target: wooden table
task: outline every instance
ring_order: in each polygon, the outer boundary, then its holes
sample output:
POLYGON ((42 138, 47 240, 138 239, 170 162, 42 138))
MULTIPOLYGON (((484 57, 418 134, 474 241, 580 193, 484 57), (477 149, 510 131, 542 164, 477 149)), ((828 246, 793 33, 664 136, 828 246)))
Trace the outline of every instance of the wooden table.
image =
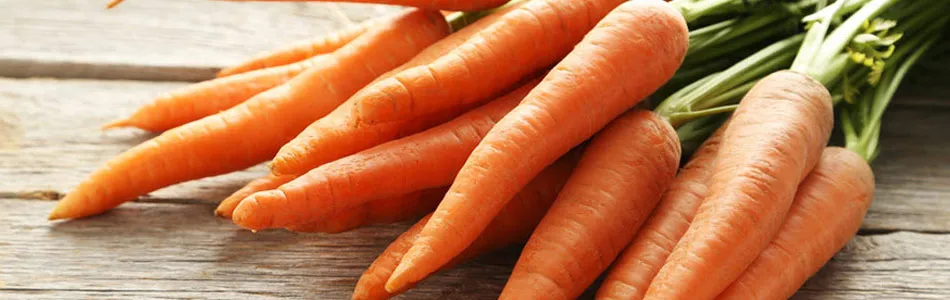
MULTIPOLYGON (((0 80, 0 299, 157 298, 347 298, 360 273, 406 225, 371 227, 340 235, 308 235, 276 231, 253 234, 211 215, 215 203, 250 179, 265 173, 263 167, 165 188, 96 218, 54 224, 44 220, 54 201, 107 159, 151 136, 135 129, 99 132, 98 125, 124 115, 161 92, 188 84, 183 82, 209 78, 217 68, 234 63, 247 55, 298 39, 323 33, 396 9, 379 6, 331 4, 243 4, 192 0, 135 0, 107 13, 100 8, 107 1, 69 0, 0 0, 0 80)), ((882 153, 875 166, 878 187, 876 198, 859 235, 801 290, 796 299, 950 299, 950 150, 950 99, 903 96, 898 100, 885 119, 882 153)), ((488 299, 498 294, 518 253, 512 248, 432 277, 403 299, 488 299)))

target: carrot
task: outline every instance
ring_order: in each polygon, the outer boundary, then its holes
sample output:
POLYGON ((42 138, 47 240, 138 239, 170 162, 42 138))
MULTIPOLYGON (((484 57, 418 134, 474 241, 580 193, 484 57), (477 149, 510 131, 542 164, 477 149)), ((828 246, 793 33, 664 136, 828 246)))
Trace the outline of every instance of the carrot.
POLYGON ((231 219, 234 210, 240 202, 242 200, 252 194, 263 191, 275 189, 281 185, 291 181, 297 177, 291 175, 281 176, 270 174, 263 177, 253 180, 246 185, 223 200, 218 206, 215 211, 215 215, 224 218, 231 219))
POLYGON ((649 287, 645 298, 668 299, 707 299, 715 297, 737 278, 768 244, 781 225, 790 207, 798 185, 815 165, 830 135, 833 125, 832 99, 826 88, 806 75, 790 71, 780 71, 761 79, 741 101, 724 133, 720 151, 709 185, 709 194, 698 210, 693 222, 649 287))
POLYGON ((184 87, 162 95, 151 102, 141 107, 129 117, 106 124, 101 128, 108 129, 130 126, 153 132, 162 132, 217 113, 235 106, 244 102, 258 94, 280 85, 286 82, 311 67, 329 64, 324 61, 328 57, 317 57, 286 65, 258 70, 223 78, 219 78, 184 87))
POLYGON ((375 124, 409 119, 453 107, 486 100, 533 72, 550 65, 568 53, 598 21, 624 0, 583 0, 573 1, 551 0, 531 0, 503 16, 452 51, 430 63, 405 70, 364 89, 353 98, 356 102, 353 113, 358 124, 375 124))
MULTIPOLYGON (((470 11, 486 9, 500 6, 509 0, 333 0, 331 1, 340 2, 365 3, 379 4, 396 5, 416 7, 429 10, 443 10, 470 11)), ((246 2, 252 2, 256 1, 261 2, 330 2, 331 0, 225 0, 225 1, 246 2)))
POLYGON ((592 139, 583 156, 554 203, 530 237, 499 299, 576 299, 608 266, 632 239, 676 174, 681 154, 679 139, 668 121, 649 111, 635 110, 627 113, 612 122, 592 139))
POLYGON ((792 207, 775 237, 755 260, 717 299, 788 299, 841 248, 858 230, 872 199, 874 191, 874 178, 870 167, 858 154, 842 148, 830 147, 823 152, 816 166, 799 187, 792 207))
POLYGON ((235 66, 223 69, 217 73, 217 77, 224 77, 260 69, 263 69, 285 65, 305 60, 318 55, 330 53, 344 46, 371 28, 378 19, 372 19, 357 26, 351 26, 324 36, 312 39, 298 41, 283 47, 273 50, 260 53, 247 60, 242 62, 235 66))
MULTIPOLYGON (((439 269, 447 269, 483 254, 525 241, 542 218, 571 172, 578 159, 577 151, 573 151, 544 170, 518 193, 494 219, 482 234, 465 250, 439 269)), ((412 287, 408 285, 401 290, 389 292, 383 287, 405 252, 419 236, 421 230, 431 216, 431 214, 421 220, 391 243, 363 274, 356 285, 352 299, 387 299, 412 287)))
POLYGON ((312 67, 289 82, 261 94, 233 108, 171 130, 122 154, 97 171, 59 202, 49 218, 53 219, 85 217, 103 212, 137 196, 174 183, 225 173, 246 168, 272 157, 280 147, 313 121, 327 113, 379 74, 395 67, 447 33, 447 24, 437 12, 410 10, 396 16, 337 51, 320 65, 312 67), (129 174, 141 175, 131 178, 129 174))
MULTIPOLYGON (((355 101, 354 97, 323 118, 312 124, 289 143, 282 147, 269 166, 274 174, 302 174, 321 165, 399 137, 415 133, 454 118, 469 107, 450 109, 412 120, 367 126, 351 126, 355 121, 351 108, 355 101)), ((497 22, 501 17, 523 5, 525 0, 500 9, 496 12, 469 25, 428 47, 408 62, 377 78, 371 85, 409 68, 427 64, 448 53, 482 30, 497 22)))
POLYGON ((396 290, 429 274, 468 246, 513 195, 545 166, 604 126, 611 120, 657 89, 662 83, 669 79, 682 61, 687 47, 687 27, 679 13, 666 3, 656 0, 635 0, 624 4, 599 23, 569 55, 551 71, 535 89, 488 133, 463 166, 447 195, 387 284, 387 289, 396 290))
POLYGON ((422 189, 449 185, 471 152, 495 123, 519 103, 536 84, 535 80, 505 96, 467 113, 449 122, 408 137, 392 141, 321 166, 275 190, 255 194, 245 199, 234 211, 233 219, 236 224, 254 230, 283 227, 300 224, 334 214, 341 210, 362 204, 373 199, 395 196, 422 189))
POLYGON ((376 200, 353 207, 325 219, 301 225, 287 227, 288 230, 299 232, 339 233, 370 225, 395 223, 423 216, 433 211, 444 195, 448 187, 440 187, 406 194, 388 199, 376 200))
POLYGON ((654 211, 636 234, 631 242, 614 263, 597 293, 596 299, 642 299, 646 290, 656 273, 665 262, 672 249, 687 230, 698 207, 707 194, 707 182, 712 173, 712 169, 717 155, 724 125, 702 144, 672 182, 654 211))

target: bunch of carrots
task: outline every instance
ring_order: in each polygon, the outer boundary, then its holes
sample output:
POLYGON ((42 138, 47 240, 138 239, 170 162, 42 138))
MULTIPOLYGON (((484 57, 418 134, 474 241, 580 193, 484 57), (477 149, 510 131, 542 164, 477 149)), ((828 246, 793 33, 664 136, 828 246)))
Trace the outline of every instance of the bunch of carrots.
POLYGON ((109 161, 59 202, 49 219, 83 218, 99 214, 153 190, 185 181, 237 171, 269 160, 271 174, 253 181, 221 202, 214 213, 250 230, 281 228, 301 232, 341 232, 372 224, 421 219, 386 249, 360 278, 353 299, 386 299, 408 289, 433 273, 502 247, 525 244, 501 299, 570 299, 578 297, 602 274, 607 274, 596 296, 601 299, 780 299, 789 297, 856 233, 873 196, 874 181, 869 162, 876 156, 882 114, 907 72, 939 40, 950 18, 939 13, 950 6, 945 1, 849 0, 830 1, 700 0, 513 0, 456 1, 358 0, 415 7, 325 36, 276 49, 220 72, 217 78, 167 93, 106 128, 133 127, 163 133, 109 161), (836 111, 846 148, 827 147, 835 123, 836 111))

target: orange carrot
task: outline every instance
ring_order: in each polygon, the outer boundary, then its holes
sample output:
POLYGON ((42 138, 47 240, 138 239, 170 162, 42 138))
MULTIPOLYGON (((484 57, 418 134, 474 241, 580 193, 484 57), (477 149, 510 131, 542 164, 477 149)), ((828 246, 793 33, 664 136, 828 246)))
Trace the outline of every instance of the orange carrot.
POLYGON ((301 224, 335 214, 341 210, 362 204, 373 199, 391 197, 422 189, 449 185, 471 152, 495 123, 519 103, 536 84, 535 80, 505 96, 467 113, 449 122, 408 137, 392 141, 321 166, 275 190, 254 194, 245 199, 234 211, 233 219, 236 224, 254 230, 283 227, 301 224))
POLYGON ((635 110, 627 113, 612 122, 593 138, 577 166, 548 212, 530 237, 499 299, 576 299, 608 266, 632 239, 640 226, 646 219, 676 174, 681 153, 678 136, 668 121, 649 111, 635 110))
POLYGON ((872 199, 874 191, 874 178, 870 167, 859 155, 846 149, 834 147, 825 149, 816 166, 799 187, 792 207, 775 237, 754 261, 717 299, 788 299, 841 248, 858 230, 872 199))
POLYGON ((533 72, 550 65, 571 51, 574 45, 604 16, 612 9, 621 4, 624 0, 533 0, 502 16, 452 51, 430 63, 408 69, 365 88, 355 95, 354 115, 358 124, 372 124, 405 120, 453 107, 486 100, 533 72))
POLYGON ((687 164, 674 179, 651 215, 636 234, 633 240, 614 263, 612 267, 597 293, 596 299, 643 299, 644 294, 656 273, 665 262, 672 249, 687 230, 698 207, 707 194, 707 182, 712 173, 712 169, 717 155, 723 130, 722 126, 695 152, 687 164))
POLYGON ((224 77, 256 70, 285 65, 305 60, 318 55, 330 53, 344 46, 371 28, 378 19, 372 19, 357 26, 351 26, 324 36, 313 39, 298 41, 283 47, 273 50, 260 53, 247 60, 232 67, 226 68, 218 72, 217 77, 224 77))
POLYGON ((285 84, 270 90, 224 112, 178 127, 124 153, 109 162, 60 201, 50 216, 51 219, 86 217, 103 212, 140 195, 175 183, 229 172, 246 168, 272 157, 280 147, 313 121, 327 113, 378 75, 398 65, 447 33, 447 24, 439 13, 411 10, 395 16, 390 22, 385 22, 332 54, 332 59, 325 60, 285 84))
MULTIPOLYGON (((407 121, 386 123, 372 126, 351 126, 355 119, 351 112, 356 99, 352 98, 325 117, 311 125, 281 149, 270 165, 274 174, 302 174, 321 165, 369 148, 390 140, 418 132, 451 119, 466 111, 468 107, 450 109, 407 121)), ((428 47, 408 62, 377 78, 373 84, 409 68, 427 64, 453 50, 477 33, 493 24, 503 16, 524 4, 523 1, 513 5, 507 6, 494 13, 471 24, 428 47)))
POLYGON ((709 185, 709 194, 699 208, 693 222, 682 239, 676 246, 648 289, 645 298, 668 299, 710 299, 722 292, 758 255, 768 244, 781 225, 790 207, 798 185, 815 165, 829 138, 833 125, 832 99, 826 88, 806 75, 790 71, 781 71, 761 79, 741 101, 724 133, 719 155, 709 185))
POLYGON ((512 196, 545 166, 570 149, 588 138, 614 118, 654 91, 669 78, 682 62, 687 46, 687 28, 682 16, 668 4, 657 0, 635 0, 624 4, 599 23, 569 55, 551 71, 533 91, 489 132, 464 165, 449 191, 418 239, 387 284, 387 289, 398 290, 404 285, 424 277, 456 255, 471 243, 512 196))
POLYGON ((339 233, 370 225, 395 223, 423 216, 433 211, 446 192, 447 187, 441 187, 411 193, 389 199, 376 200, 353 207, 325 219, 301 225, 286 227, 290 231, 304 232, 339 233))
POLYGON ((242 103, 260 93, 282 84, 308 69, 315 66, 329 64, 324 61, 328 57, 314 57, 297 63, 254 71, 223 78, 219 78, 187 86, 165 94, 141 107, 128 118, 115 121, 103 126, 103 130, 130 126, 153 132, 162 132, 220 112, 242 103))
POLYGON ((215 211, 215 215, 224 218, 231 219, 234 210, 240 202, 242 200, 252 194, 263 191, 275 189, 281 185, 291 181, 297 177, 291 175, 281 176, 270 174, 263 177, 253 180, 246 185, 223 200, 218 206, 215 211))
MULTIPOLYGON (((499 6, 507 2, 509 0, 331 0, 336 2, 370 3, 375 4, 397 5, 415 7, 431 10, 445 10, 468 11, 487 9, 499 6)), ((247 2, 329 2, 330 0, 226 0, 224 1, 247 2)))
MULTIPOLYGON (((447 269, 455 265, 469 260, 482 254, 525 241, 542 218, 571 172, 578 159, 577 151, 572 151, 542 172, 519 192, 493 220, 483 233, 468 248, 439 269, 447 269)), ((384 286, 390 275, 405 253, 417 238, 422 228, 431 216, 430 215, 421 220, 391 243, 363 274, 357 284, 352 298, 365 300, 376 299, 387 299, 411 287, 409 284, 399 291, 387 292, 384 286)))

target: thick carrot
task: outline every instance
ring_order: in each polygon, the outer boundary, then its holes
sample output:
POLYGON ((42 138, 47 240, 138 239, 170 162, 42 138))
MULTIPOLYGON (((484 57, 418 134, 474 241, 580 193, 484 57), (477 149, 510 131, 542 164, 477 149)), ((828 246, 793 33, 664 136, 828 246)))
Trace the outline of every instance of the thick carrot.
POLYGON ((621 4, 624 0, 533 0, 506 14, 452 51, 428 64, 408 69, 364 89, 354 97, 358 103, 353 108, 358 124, 371 124, 405 120, 453 107, 486 100, 533 72, 552 64, 569 52, 599 20, 615 7, 621 4))
MULTIPOLYGON (((382 4, 408 6, 431 10, 444 10, 467 11, 472 11, 492 8, 502 5, 509 0, 331 0, 336 2, 370 3, 375 4, 382 4)), ((330 0, 225 0, 225 1, 248 2, 252 2, 256 1, 263 2, 329 2, 330 0)))
POLYGON ((707 194, 707 182, 711 175, 718 151, 724 125, 702 144, 672 182, 652 214, 635 235, 633 240, 616 260, 597 293, 596 299, 642 299, 652 279, 666 261, 669 254, 688 228, 696 211, 707 194))
POLYGON ((289 175, 281 176, 270 174, 263 177, 253 180, 246 185, 223 200, 218 206, 215 211, 215 215, 224 218, 231 219, 234 210, 241 201, 252 194, 263 191, 275 189, 284 184, 296 178, 298 176, 289 175))
MULTIPOLYGON (((351 113, 356 99, 352 98, 325 117, 312 124, 289 143, 282 147, 270 165, 274 174, 302 174, 321 165, 399 137, 415 133, 454 118, 468 108, 455 108, 407 121, 395 122, 370 126, 352 126, 356 119, 351 113)), ((493 24, 504 15, 523 5, 525 1, 507 6, 494 13, 471 24, 428 47, 408 62, 377 78, 373 84, 409 68, 427 64, 453 50, 477 33, 493 24)))
POLYGON ((423 216, 433 211, 444 196, 448 187, 441 187, 411 193, 387 199, 374 200, 345 210, 322 220, 300 225, 286 227, 288 230, 299 232, 339 233, 370 225, 395 223, 423 216))
POLYGON ((103 126, 103 130, 121 127, 134 127, 153 132, 162 132, 217 113, 226 110, 244 102, 258 94, 280 85, 288 81, 311 67, 329 64, 323 61, 329 57, 317 57, 299 62, 281 66, 253 71, 223 78, 219 78, 187 86, 165 94, 141 107, 128 118, 115 121, 103 126))
POLYGON ((342 210, 365 203, 370 200, 396 196, 423 189, 449 185, 471 152, 495 123, 519 103, 523 98, 538 82, 533 80, 511 93, 446 123, 414 135, 386 143, 323 165, 284 185, 275 190, 255 194, 245 199, 234 211, 233 219, 236 224, 254 230, 292 226, 333 215, 342 210))
POLYGON ((344 46, 371 28, 378 19, 373 19, 356 26, 351 26, 324 36, 312 39, 298 41, 280 48, 260 53, 247 60, 240 63, 232 67, 226 68, 218 72, 217 77, 224 77, 256 70, 285 65, 301 61, 322 54, 330 53, 344 46))
MULTIPOLYGON (((465 250, 439 269, 447 269, 485 253, 525 241, 542 218, 571 172, 578 159, 578 151, 573 151, 543 171, 519 192, 493 220, 483 233, 465 250)), ((383 286, 408 249, 418 237, 421 230, 431 216, 430 215, 421 220, 391 243, 363 274, 357 284, 352 298, 365 300, 376 299, 387 299, 408 289, 412 285, 407 285, 400 291, 388 292, 383 286)))
POLYGON ((61 200, 50 216, 51 219, 86 217, 103 212, 137 196, 174 183, 225 173, 246 168, 272 157, 280 147, 312 122, 330 111, 378 75, 409 59, 427 45, 446 35, 447 25, 441 15, 436 12, 410 10, 397 15, 332 54, 332 59, 325 60, 285 84, 270 90, 224 112, 178 127, 124 153, 109 162, 61 200), (141 175, 131 178, 129 174, 141 175))
POLYGON ((599 23, 569 55, 551 71, 523 102, 496 125, 474 151, 456 178, 449 192, 416 242, 387 284, 388 289, 397 290, 407 283, 419 280, 456 255, 471 243, 512 196, 545 166, 570 149, 588 138, 614 118, 654 91, 670 78, 682 61, 687 47, 687 28, 682 16, 668 4, 657 0, 635 0, 624 4, 599 23))
POLYGON ((640 226, 647 218, 676 174, 681 154, 680 144, 676 132, 667 120, 649 111, 635 110, 627 113, 612 122, 593 138, 577 166, 552 206, 530 237, 499 299, 575 299, 601 274, 632 239, 640 226))
POLYGON ((840 249, 844 246, 858 230, 874 195, 874 179, 870 166, 858 154, 842 148, 833 147, 825 149, 817 165, 799 187, 793 204, 782 226, 771 242, 756 259, 717 299, 788 299, 840 249))
POLYGON ((722 292, 758 255, 768 244, 781 225, 790 207, 798 185, 815 165, 829 138, 833 125, 832 99, 826 88, 806 75, 790 71, 781 71, 761 79, 741 101, 724 133, 719 155, 709 185, 709 196, 703 201, 690 227, 682 239, 676 246, 648 289, 646 298, 667 299, 710 299, 722 292))

